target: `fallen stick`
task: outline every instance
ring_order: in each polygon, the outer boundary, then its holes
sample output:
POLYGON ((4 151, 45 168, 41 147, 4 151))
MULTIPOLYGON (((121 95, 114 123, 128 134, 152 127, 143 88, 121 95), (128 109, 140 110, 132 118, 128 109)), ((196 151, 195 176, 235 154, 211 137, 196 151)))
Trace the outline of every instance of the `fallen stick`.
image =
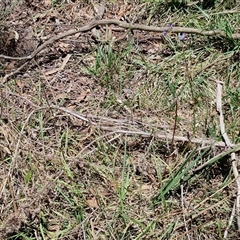
MULTIPOLYGON (((0 55, 0 58, 8 59, 13 60, 29 60, 33 59, 36 55, 49 45, 53 44, 56 41, 65 37, 77 34, 81 32, 87 32, 93 29, 98 26, 105 25, 110 25, 112 24, 124 28, 131 30, 138 30, 154 32, 161 32, 168 33, 166 32, 179 33, 183 33, 196 34, 206 36, 220 36, 225 38, 230 37, 234 39, 240 39, 240 33, 235 33, 230 36, 223 31, 219 30, 209 30, 209 31, 192 28, 182 27, 160 27, 152 26, 137 24, 133 24, 122 21, 111 19, 95 20, 96 19, 83 26, 77 29, 72 29, 68 31, 59 34, 53 37, 46 41, 32 52, 31 54, 27 56, 17 57, 13 57, 4 55, 0 55)), ((22 66, 12 74, 7 75, 3 78, 2 83, 6 82, 8 78, 22 69, 22 66)))

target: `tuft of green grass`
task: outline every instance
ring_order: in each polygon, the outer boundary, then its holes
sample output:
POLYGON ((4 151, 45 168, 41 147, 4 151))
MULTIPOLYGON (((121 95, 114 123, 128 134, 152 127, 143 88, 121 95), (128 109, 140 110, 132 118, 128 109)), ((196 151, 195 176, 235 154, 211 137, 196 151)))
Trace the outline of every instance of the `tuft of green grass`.
POLYGON ((116 50, 111 42, 104 44, 100 44, 100 45, 97 49, 95 55, 95 61, 92 67, 87 68, 87 71, 91 74, 98 80, 100 84, 111 89, 117 90, 121 92, 124 79, 123 78, 123 73, 125 70, 126 63, 129 55, 131 51, 131 43, 128 45, 126 49, 119 51, 116 50))

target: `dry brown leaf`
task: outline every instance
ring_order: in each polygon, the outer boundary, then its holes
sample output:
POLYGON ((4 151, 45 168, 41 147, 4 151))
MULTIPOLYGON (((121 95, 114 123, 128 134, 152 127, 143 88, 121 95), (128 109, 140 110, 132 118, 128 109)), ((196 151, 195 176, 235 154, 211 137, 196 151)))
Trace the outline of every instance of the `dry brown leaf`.
POLYGON ((58 225, 49 225, 48 228, 49 231, 54 232, 59 232, 61 227, 58 225))
POLYGON ((119 12, 118 13, 117 19, 121 19, 124 15, 126 16, 130 14, 131 12, 131 5, 125 6, 127 5, 122 5, 120 8, 119 12))
POLYGON ((71 44, 66 43, 62 42, 61 41, 58 45, 59 49, 63 52, 68 52, 73 50, 74 48, 75 47, 71 44))
POLYGON ((18 79, 16 81, 17 86, 21 89, 25 88, 24 87, 24 85, 22 81, 18 79))
POLYGON ((47 13, 48 12, 43 12, 45 13, 39 13, 35 14, 35 18, 33 19, 38 19, 38 18, 42 19, 46 17, 47 13))
POLYGON ((47 234, 49 238, 47 239, 53 239, 53 238, 56 234, 57 233, 60 231, 61 227, 58 225, 49 225, 48 228, 48 234, 47 234))
POLYGON ((121 19, 124 14, 125 10, 125 6, 123 4, 120 8, 120 10, 119 10, 117 19, 121 19))
MULTIPOLYGON (((1 148, 7 153, 10 155, 11 153, 10 149, 0 144, 0 148, 1 148)), ((0 187, 0 189, 1 189, 1 188, 0 187)))
POLYGON ((6 65, 4 69, 7 70, 11 70, 15 68, 15 65, 17 61, 12 61, 12 62, 6 65))
POLYGON ((47 6, 51 5, 51 0, 45 0, 44 5, 47 6))
POLYGON ((66 93, 59 93, 61 94, 57 94, 55 97, 56 100, 62 99, 66 98, 66 93))
POLYGON ((147 191, 151 189, 152 188, 151 185, 145 184, 144 183, 141 187, 141 191, 147 191))
POLYGON ((64 70, 65 67, 67 63, 72 55, 73 54, 67 54, 67 55, 63 60, 62 66, 60 68, 56 68, 46 72, 45 73, 46 77, 48 75, 51 75, 57 72, 59 72, 63 70, 64 70))
POLYGON ((76 106, 77 105, 69 105, 67 108, 67 109, 72 110, 74 110, 76 106))
POLYGON ((95 197, 91 198, 93 199, 86 200, 87 203, 89 207, 96 208, 98 207, 98 205, 97 201, 95 197))
POLYGON ((57 68, 53 69, 49 71, 45 72, 45 74, 46 76, 51 75, 57 72, 61 71, 61 68, 57 68))
POLYGON ((84 100, 89 92, 91 91, 89 90, 85 90, 87 91, 82 92, 76 99, 74 102, 78 103, 84 100))

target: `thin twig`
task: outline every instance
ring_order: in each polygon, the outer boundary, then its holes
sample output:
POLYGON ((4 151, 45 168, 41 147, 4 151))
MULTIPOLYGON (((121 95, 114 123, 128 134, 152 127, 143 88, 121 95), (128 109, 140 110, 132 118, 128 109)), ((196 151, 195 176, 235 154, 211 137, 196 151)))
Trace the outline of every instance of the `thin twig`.
MULTIPOLYGON (((56 41, 65 37, 74 35, 81 32, 87 32, 93 29, 98 26, 115 24, 114 25, 131 30, 140 30, 154 32, 164 32, 183 33, 196 34, 206 36, 218 36, 226 38, 230 37, 234 39, 240 39, 240 33, 235 33, 230 36, 223 31, 219 30, 201 30, 193 28, 181 27, 159 27, 137 24, 133 24, 121 21, 114 19, 105 19, 101 20, 94 20, 83 26, 78 29, 72 29, 54 36, 42 44, 37 48, 28 56, 16 57, 8 56, 4 55, 0 55, 0 58, 8 59, 13 60, 32 60, 35 56, 49 45, 53 44, 56 41)), ((10 75, 11 76, 15 74, 23 68, 22 66, 10 75)), ((5 76, 2 83, 5 83, 9 76, 5 76)))
MULTIPOLYGON (((222 89, 223 83, 218 81, 217 82, 217 111, 219 115, 220 128, 221 134, 225 142, 228 147, 232 147, 232 144, 227 134, 225 129, 224 118, 222 110, 222 89)), ((240 179, 237 168, 237 163, 235 151, 231 152, 232 167, 234 175, 237 185, 237 189, 236 203, 233 207, 235 208, 237 221, 238 226, 238 230, 240 230, 240 179)))
POLYGON ((175 106, 175 110, 174 123, 173 132, 171 141, 170 146, 170 150, 168 158, 169 160, 172 153, 173 153, 174 147, 174 139, 176 131, 177 126, 178 114, 178 101, 176 101, 175 106))
POLYGON ((183 184, 180 185, 181 189, 181 203, 183 215, 183 219, 186 231, 186 233, 188 240, 192 239, 190 237, 188 228, 186 220, 185 212, 186 210, 185 211, 185 206, 184 201, 185 203, 184 198, 184 193, 183 184))
MULTIPOLYGON (((48 108, 59 110, 66 113, 76 117, 77 118, 81 120, 89 123, 100 128, 101 130, 108 131, 115 133, 120 133, 128 135, 140 135, 143 137, 153 137, 158 139, 167 140, 165 139, 172 140, 172 134, 170 134, 152 133, 139 130, 135 128, 137 130, 126 130, 126 126, 117 125, 116 128, 108 126, 101 124, 101 122, 96 122, 97 119, 101 120, 103 118, 104 120, 108 120, 109 122, 113 122, 116 120, 116 122, 121 122, 122 120, 97 116, 89 115, 90 117, 89 119, 87 114, 83 115, 73 110, 68 109, 63 107, 53 106, 49 106, 51 107, 43 107, 40 109, 50 109, 48 108), (95 119, 95 122, 92 120, 95 119), (123 129, 120 128, 123 127, 123 129)), ((206 149, 209 144, 213 147, 217 147, 224 148, 227 146, 224 142, 216 142, 213 140, 209 139, 191 138, 191 143, 198 144, 204 144, 206 149)), ((174 141, 177 142, 189 142, 189 138, 180 136, 174 136, 174 141)), ((231 144, 231 147, 234 148, 235 152, 239 151, 240 149, 240 145, 231 144)), ((228 154, 232 152, 228 151, 223 154, 228 154)))
MULTIPOLYGON (((16 74, 24 68, 29 62, 30 61, 27 61, 18 68, 14 71, 4 76, 2 82, 3 83, 7 82, 8 79, 12 76, 16 74)), ((1 58, 1 54, 0 56, 1 58)))
POLYGON ((224 239, 227 239, 228 231, 233 221, 235 215, 236 209, 236 201, 235 199, 234 204, 232 210, 231 215, 229 219, 228 224, 224 232, 224 239))
MULTIPOLYGON (((2 58, 14 60, 25 60, 23 59, 29 60, 33 58, 41 51, 49 45, 60 39, 64 38, 68 36, 74 35, 81 32, 87 32, 98 26, 105 25, 109 25, 113 24, 118 26, 124 28, 132 30, 140 30, 154 32, 162 32, 183 33, 196 34, 206 36, 214 36, 218 35, 224 37, 228 37, 228 36, 224 31, 218 30, 208 30, 210 31, 195 29, 196 28, 180 27, 160 27, 152 26, 137 24, 133 24, 122 21, 121 21, 114 19, 104 19, 102 20, 96 20, 89 23, 85 25, 78 29, 72 29, 54 36, 45 42, 36 49, 30 55, 21 57, 14 57, 2 55, 0 55, 0 58, 2 58)), ((240 33, 236 33, 231 35, 231 37, 235 39, 240 39, 240 33)))
MULTIPOLYGON (((108 117, 98 116, 90 114, 81 114, 76 111, 72 110, 66 108, 53 105, 46 107, 40 107, 38 106, 28 99, 15 93, 12 93, 9 89, 9 94, 19 97, 26 101, 34 107, 40 110, 46 110, 53 109, 61 111, 73 116, 81 120, 98 127, 102 130, 107 131, 114 133, 118 133, 130 135, 140 135, 143 137, 153 137, 157 139, 161 139, 167 141, 171 141, 174 134, 165 132, 166 133, 158 133, 148 132, 142 131, 136 128, 136 126, 142 125, 142 122, 137 122, 124 119, 116 119, 108 117), (134 128, 135 130, 130 129, 128 128, 134 128)), ((217 142, 211 139, 191 138, 190 143, 195 144, 201 144, 205 146, 206 149, 209 145, 213 147, 225 148, 226 146, 225 142, 220 142, 222 141, 217 142)), ((233 151, 237 152, 240 151, 240 144, 236 145, 235 144, 231 144, 232 149, 222 153, 210 160, 205 164, 201 166, 201 168, 205 167, 206 165, 217 157, 225 156, 232 153, 233 151)), ((189 142, 189 138, 181 136, 174 136, 174 142, 189 142)), ((200 167, 196 169, 193 171, 199 171, 200 167)), ((164 125, 162 128, 164 129, 164 125)))

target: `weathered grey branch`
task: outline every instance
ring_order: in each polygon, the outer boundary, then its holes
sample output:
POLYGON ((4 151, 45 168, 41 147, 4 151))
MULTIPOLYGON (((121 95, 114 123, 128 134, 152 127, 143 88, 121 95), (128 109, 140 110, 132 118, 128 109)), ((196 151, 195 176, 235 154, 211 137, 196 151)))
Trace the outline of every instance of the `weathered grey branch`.
MULTIPOLYGON (((113 19, 107 19, 99 20, 94 20, 83 26, 77 29, 72 29, 68 31, 59 34, 53 37, 46 41, 32 52, 29 56, 15 57, 3 55, 0 55, 0 58, 8 59, 13 60, 29 60, 33 59, 36 55, 49 45, 53 44, 57 40, 82 32, 87 32, 98 26, 105 25, 112 25, 110 24, 116 25, 120 27, 132 30, 138 30, 154 32, 164 32, 183 33, 196 34, 206 36, 220 36, 225 38, 229 37, 224 31, 218 30, 211 30, 209 31, 192 28, 182 27, 162 27, 150 26, 138 24, 133 24, 113 19)), ((2 83, 6 83, 8 78, 13 75, 20 71, 24 66, 20 66, 17 70, 7 75, 3 78, 2 83)), ((240 39, 240 33, 235 33, 230 36, 234 39, 240 39)), ((26 62, 24 65, 25 66, 26 62)))
MULTIPOLYGON (((195 29, 196 28, 178 27, 162 27, 150 26, 138 24, 131 24, 126 22, 113 19, 104 19, 102 20, 95 20, 83 26, 78 29, 73 29, 59 34, 51 38, 45 42, 41 45, 34 51, 30 55, 21 57, 14 57, 2 55, 0 55, 0 59, 1 58, 16 60, 29 60, 33 58, 41 51, 46 47, 51 44, 52 44, 56 41, 65 37, 73 35, 82 32, 87 32, 98 26, 105 25, 112 25, 110 24, 116 25, 123 28, 134 30, 140 30, 154 32, 164 32, 183 33, 196 34, 206 36, 214 36, 229 37, 224 31, 218 30, 210 30, 210 31, 195 29)), ((240 39, 240 35, 239 33, 235 33, 230 36, 234 39, 240 39)))

